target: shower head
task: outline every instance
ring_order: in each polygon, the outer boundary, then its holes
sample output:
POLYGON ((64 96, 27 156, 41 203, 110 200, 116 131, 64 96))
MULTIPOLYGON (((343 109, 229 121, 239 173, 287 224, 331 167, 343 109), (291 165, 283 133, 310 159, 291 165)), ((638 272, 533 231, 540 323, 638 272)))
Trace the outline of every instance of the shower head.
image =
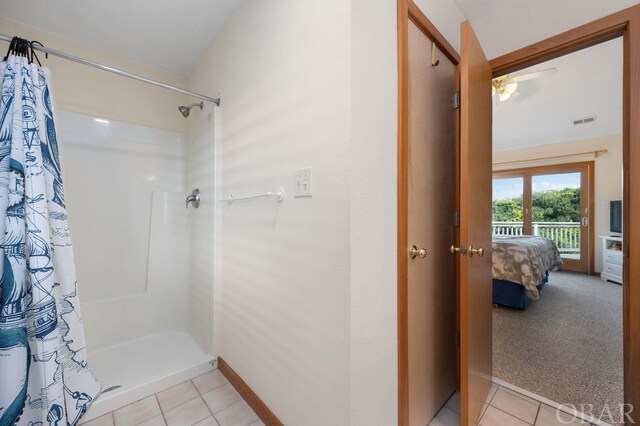
POLYGON ((202 111, 204 104, 202 100, 200 103, 194 103, 188 106, 179 106, 178 108, 181 113, 185 118, 189 116, 190 112, 190 111, 193 107, 198 106, 202 111))

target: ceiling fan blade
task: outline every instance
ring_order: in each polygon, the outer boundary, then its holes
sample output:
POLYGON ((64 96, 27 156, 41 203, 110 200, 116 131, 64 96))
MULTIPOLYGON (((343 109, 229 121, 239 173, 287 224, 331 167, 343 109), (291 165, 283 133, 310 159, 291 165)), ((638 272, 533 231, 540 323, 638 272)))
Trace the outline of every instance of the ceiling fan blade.
POLYGON ((518 82, 530 80, 540 78, 546 76, 555 74, 557 72, 557 68, 552 68, 543 70, 520 75, 518 76, 509 77, 509 81, 518 82))

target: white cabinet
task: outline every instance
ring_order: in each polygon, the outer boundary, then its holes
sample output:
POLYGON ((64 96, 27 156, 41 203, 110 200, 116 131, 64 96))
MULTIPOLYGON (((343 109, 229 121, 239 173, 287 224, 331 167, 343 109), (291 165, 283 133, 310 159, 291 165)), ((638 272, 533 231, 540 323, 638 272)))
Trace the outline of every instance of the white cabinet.
POLYGON ((622 237, 616 237, 600 236, 603 244, 603 269, 601 273, 601 279, 605 281, 609 280, 621 284, 623 283, 622 274, 623 276, 622 269, 623 258, 622 251, 622 237))

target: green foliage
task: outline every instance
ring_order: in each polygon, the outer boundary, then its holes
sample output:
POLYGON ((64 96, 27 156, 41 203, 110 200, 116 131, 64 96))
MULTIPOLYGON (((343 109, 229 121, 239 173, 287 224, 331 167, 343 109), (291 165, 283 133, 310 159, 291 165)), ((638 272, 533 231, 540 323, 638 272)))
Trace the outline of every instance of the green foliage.
POLYGON ((492 213, 493 221, 500 222, 519 222, 523 221, 523 200, 521 195, 520 197, 501 200, 494 200, 492 204, 492 213))
POLYGON ((580 222, 581 215, 580 208, 580 188, 566 188, 561 190, 554 190, 538 192, 534 193, 532 199, 533 208, 532 211, 532 222, 580 222))
MULTIPOLYGON (((566 188, 559 190, 538 191, 532 194, 532 222, 579 222, 581 217, 580 212, 580 188, 566 188)), ((523 199, 521 195, 520 197, 493 201, 492 206, 493 221, 502 222, 518 222, 523 221, 523 199)))

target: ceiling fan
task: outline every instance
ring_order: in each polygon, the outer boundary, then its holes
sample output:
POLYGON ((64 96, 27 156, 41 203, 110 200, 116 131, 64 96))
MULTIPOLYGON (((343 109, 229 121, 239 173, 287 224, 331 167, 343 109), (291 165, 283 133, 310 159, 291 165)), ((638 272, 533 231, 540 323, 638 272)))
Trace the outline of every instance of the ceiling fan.
POLYGON ((498 94, 500 103, 506 101, 518 93, 517 91, 518 83, 524 81, 535 79, 554 74, 557 72, 557 68, 549 68, 549 69, 533 72, 511 77, 510 75, 506 75, 492 79, 492 96, 498 94))

